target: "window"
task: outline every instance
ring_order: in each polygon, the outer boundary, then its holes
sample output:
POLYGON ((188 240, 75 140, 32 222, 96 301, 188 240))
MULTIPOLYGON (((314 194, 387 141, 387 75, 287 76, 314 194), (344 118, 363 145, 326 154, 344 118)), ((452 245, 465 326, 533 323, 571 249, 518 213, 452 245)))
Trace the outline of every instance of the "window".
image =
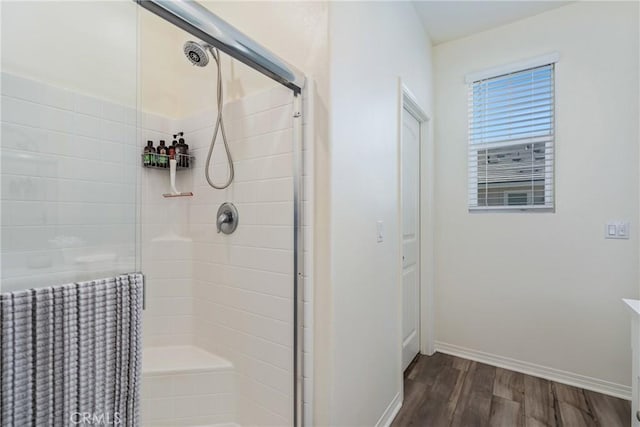
POLYGON ((493 76, 469 80, 469 155, 468 160, 469 210, 504 209, 552 209, 554 205, 553 175, 554 171, 554 62, 493 76))

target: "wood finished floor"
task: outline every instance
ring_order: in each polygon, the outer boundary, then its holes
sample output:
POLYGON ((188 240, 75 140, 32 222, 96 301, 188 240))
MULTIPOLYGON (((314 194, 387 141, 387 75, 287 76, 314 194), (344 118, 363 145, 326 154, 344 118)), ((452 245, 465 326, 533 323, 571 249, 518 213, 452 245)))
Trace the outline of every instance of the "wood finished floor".
POLYGON ((391 426, 397 427, 414 426, 445 427, 449 426, 460 427, 490 426, 513 427, 607 427, 630 426, 630 402, 625 400, 468 360, 436 352, 433 356, 419 355, 406 370, 404 382, 404 404, 391 426))

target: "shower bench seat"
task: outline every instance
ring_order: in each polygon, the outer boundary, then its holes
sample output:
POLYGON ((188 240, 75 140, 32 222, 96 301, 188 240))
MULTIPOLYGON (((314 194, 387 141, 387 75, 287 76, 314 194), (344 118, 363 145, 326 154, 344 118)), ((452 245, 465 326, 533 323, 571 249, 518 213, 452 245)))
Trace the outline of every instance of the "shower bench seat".
POLYGON ((143 426, 235 426, 235 376, 233 364, 222 357, 208 352, 198 346, 176 346, 152 347, 143 349, 142 370, 142 378, 141 413, 143 426))
POLYGON ((226 371, 233 370, 233 365, 227 360, 217 355, 208 352, 201 348, 194 346, 187 345, 183 346, 170 346, 145 348, 143 351, 143 374, 154 374, 183 373, 188 372, 192 373, 206 371, 226 371))

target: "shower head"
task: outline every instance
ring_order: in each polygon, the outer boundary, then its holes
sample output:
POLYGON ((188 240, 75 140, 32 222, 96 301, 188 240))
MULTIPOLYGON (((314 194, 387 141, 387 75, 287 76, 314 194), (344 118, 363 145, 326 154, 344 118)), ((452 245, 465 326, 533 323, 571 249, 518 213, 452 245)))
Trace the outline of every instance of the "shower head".
POLYGON ((203 44, 198 43, 193 41, 187 41, 184 45, 183 50, 186 56, 192 64, 201 67, 203 67, 207 65, 209 61, 209 57, 207 51, 208 46, 203 44))

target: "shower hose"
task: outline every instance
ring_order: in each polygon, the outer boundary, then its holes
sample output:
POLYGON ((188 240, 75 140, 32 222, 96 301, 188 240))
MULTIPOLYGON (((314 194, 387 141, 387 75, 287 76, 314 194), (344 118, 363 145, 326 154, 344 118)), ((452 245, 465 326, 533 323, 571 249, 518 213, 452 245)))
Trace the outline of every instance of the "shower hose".
POLYGON ((234 166, 227 139, 222 115, 223 109, 223 92, 220 56, 218 49, 209 46, 209 50, 216 64, 217 72, 217 111, 218 109, 214 130, 205 165, 205 176, 207 181, 210 186, 216 189, 225 189, 231 184, 234 178, 234 166), (227 181, 222 185, 216 185, 212 180, 209 173, 211 161, 219 130, 221 134, 227 158, 229 172, 227 181))

